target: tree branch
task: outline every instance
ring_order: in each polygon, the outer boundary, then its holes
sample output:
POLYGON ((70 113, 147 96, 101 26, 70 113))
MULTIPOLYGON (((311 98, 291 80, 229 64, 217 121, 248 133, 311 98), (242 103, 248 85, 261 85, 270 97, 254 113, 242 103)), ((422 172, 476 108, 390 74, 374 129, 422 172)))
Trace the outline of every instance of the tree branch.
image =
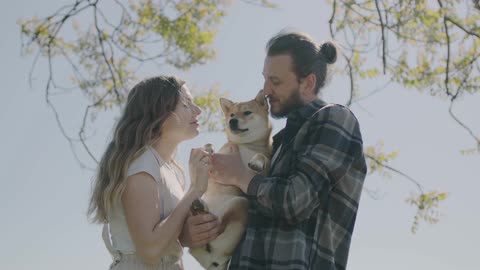
POLYGON ((454 115, 453 110, 454 99, 452 99, 450 103, 449 109, 449 113, 454 120, 468 132, 471 136, 477 143, 477 148, 480 153, 480 138, 475 135, 471 128, 470 128, 458 118, 454 115))
POLYGON ((378 0, 375 0, 375 4, 378 15, 379 21, 380 19, 381 30, 382 48, 382 53, 383 69, 383 73, 386 74, 386 65, 387 67, 386 60, 386 44, 385 31, 385 27, 380 9, 378 2, 378 0))
POLYGON ((329 20, 329 24, 330 34, 333 39, 335 36, 335 34, 333 32, 333 25, 335 17, 336 10, 337 0, 333 0, 333 5, 332 12, 331 16, 329 20))
POLYGON ((474 4, 474 8, 478 9, 479 11, 480 9, 480 1, 478 0, 472 0, 474 4))
POLYGON ((398 174, 402 176, 414 184, 423 195, 424 192, 422 187, 419 183, 419 181, 418 181, 404 173, 392 167, 381 162, 373 156, 370 155, 365 153, 365 156, 373 161, 379 165, 398 174))
POLYGON ((98 0, 96 0, 94 4, 93 3, 94 9, 94 23, 97 33, 98 38, 102 53, 102 57, 103 57, 111 76, 113 86, 111 90, 113 90, 116 96, 119 103, 121 102, 121 98, 118 89, 114 71, 113 72, 111 64, 112 65, 114 64, 113 59, 113 50, 112 52, 111 59, 109 59, 113 62, 110 64, 106 54, 103 39, 104 39, 102 30, 99 28, 97 14, 97 6, 98 0))
POLYGON ((350 81, 350 97, 346 104, 347 108, 351 106, 354 94, 354 82, 353 67, 352 67, 350 59, 344 54, 342 52, 342 54, 347 62, 348 72, 349 77, 350 81))
POLYGON ((266 8, 271 8, 275 6, 274 4, 268 1, 262 0, 260 2, 260 3, 254 0, 240 0, 243 2, 247 4, 254 5, 266 8))
POLYGON ((80 129, 78 133, 78 135, 82 144, 84 148, 87 152, 90 157, 98 164, 99 163, 98 161, 92 153, 86 143, 84 136, 85 129, 87 116, 89 115, 89 110, 94 107, 97 106, 98 106, 99 102, 98 102, 95 104, 87 106, 86 110, 85 110, 81 128, 80 129))
POLYGON ((448 29, 447 21, 445 17, 443 21, 446 35, 447 41, 447 57, 446 61, 445 80, 444 82, 447 95, 451 96, 452 94, 449 89, 449 73, 450 55, 450 37, 448 29))
POLYGON ((445 19, 453 24, 462 30, 466 33, 470 35, 474 36, 478 38, 480 38, 480 34, 479 33, 475 33, 469 30, 468 30, 458 23, 448 16, 445 16, 445 19))
MULTIPOLYGON (((457 92, 452 97, 450 100, 449 113, 454 120, 469 133, 472 137, 477 143, 477 148, 480 153, 480 137, 477 137, 474 133, 472 129, 470 128, 457 117, 454 115, 453 110, 453 104, 456 100, 459 95, 464 84, 465 84, 469 77, 471 70, 468 74, 467 73, 459 86, 458 85, 457 92)), ((470 65, 474 63, 480 56, 480 55, 476 57, 475 57, 470 61, 470 65)))
POLYGON ((355 103, 365 99, 369 98, 374 95, 386 89, 392 82, 391 80, 386 83, 386 84, 371 91, 368 95, 358 98, 354 100, 355 103))

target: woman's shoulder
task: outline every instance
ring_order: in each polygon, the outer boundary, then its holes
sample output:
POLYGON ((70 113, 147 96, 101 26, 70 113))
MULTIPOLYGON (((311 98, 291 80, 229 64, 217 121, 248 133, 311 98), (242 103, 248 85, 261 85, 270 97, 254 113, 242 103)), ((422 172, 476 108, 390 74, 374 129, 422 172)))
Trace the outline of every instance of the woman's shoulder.
POLYGON ((146 147, 145 151, 139 156, 134 160, 132 162, 129 166, 127 172, 127 177, 141 172, 145 172, 149 174, 157 181, 161 180, 160 169, 161 164, 162 165, 163 161, 158 158, 150 147, 146 147))

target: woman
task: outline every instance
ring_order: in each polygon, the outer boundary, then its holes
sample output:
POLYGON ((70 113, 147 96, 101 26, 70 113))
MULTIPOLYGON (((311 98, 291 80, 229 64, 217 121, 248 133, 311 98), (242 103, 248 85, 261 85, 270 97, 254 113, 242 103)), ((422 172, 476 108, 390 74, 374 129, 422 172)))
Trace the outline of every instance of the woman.
POLYGON ((184 194, 183 172, 174 159, 174 153, 179 143, 197 136, 199 132, 197 118, 201 111, 192 101, 192 97, 184 82, 174 77, 159 76, 145 80, 137 84, 130 92, 123 113, 116 126, 113 137, 100 162, 89 207, 89 214, 95 221, 105 223, 103 235, 107 247, 114 258, 111 269, 183 269, 181 260, 182 248, 178 239, 182 233, 183 244, 189 246, 201 245, 215 238, 218 233, 218 221, 213 215, 204 215, 195 219, 193 227, 189 218, 189 228, 182 232, 184 222, 188 216, 191 203, 205 192, 208 180, 209 154, 201 149, 192 149, 189 162, 191 181, 190 189, 184 194))

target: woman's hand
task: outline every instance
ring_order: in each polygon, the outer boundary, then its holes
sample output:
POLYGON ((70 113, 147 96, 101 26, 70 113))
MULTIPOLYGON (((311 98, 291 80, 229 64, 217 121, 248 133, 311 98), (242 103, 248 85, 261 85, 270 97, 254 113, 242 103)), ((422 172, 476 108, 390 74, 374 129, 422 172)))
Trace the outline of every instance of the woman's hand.
POLYGON ((190 190, 195 193, 196 196, 201 197, 206 190, 208 185, 208 173, 210 168, 209 153, 200 148, 195 148, 191 150, 189 163, 189 167, 190 177, 191 181, 190 190))

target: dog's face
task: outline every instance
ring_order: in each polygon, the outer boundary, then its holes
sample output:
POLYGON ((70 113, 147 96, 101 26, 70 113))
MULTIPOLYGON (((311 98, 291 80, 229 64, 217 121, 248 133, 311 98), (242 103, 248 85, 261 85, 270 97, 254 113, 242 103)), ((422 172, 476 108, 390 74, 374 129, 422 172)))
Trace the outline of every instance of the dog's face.
POLYGON ((249 143, 263 139, 269 135, 271 130, 271 125, 268 116, 268 106, 262 89, 254 99, 249 101, 236 103, 224 98, 220 98, 220 104, 225 117, 226 130, 229 141, 236 143, 249 143))

